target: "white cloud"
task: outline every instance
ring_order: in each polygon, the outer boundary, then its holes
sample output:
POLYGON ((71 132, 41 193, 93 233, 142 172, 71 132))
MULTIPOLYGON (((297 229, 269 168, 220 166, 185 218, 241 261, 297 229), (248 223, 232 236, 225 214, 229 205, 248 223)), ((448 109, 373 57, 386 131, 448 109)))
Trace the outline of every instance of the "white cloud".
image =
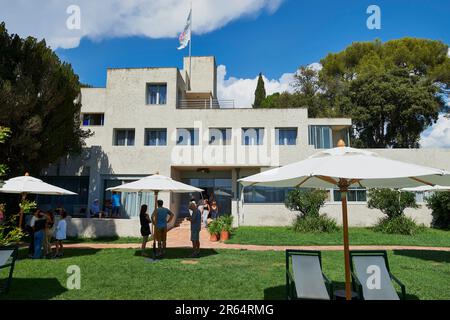
MULTIPOLYGON (((226 78, 227 75, 226 66, 220 65, 217 70, 218 86, 218 95, 219 99, 234 100, 235 102, 235 106, 239 108, 247 108, 251 107, 254 101, 254 93, 256 89, 258 77, 250 78, 236 78, 231 76, 226 78)), ((289 92, 293 93, 292 81, 293 83, 295 73, 285 73, 278 79, 269 79, 262 75, 265 83, 266 94, 269 95, 276 93, 289 92)), ((313 63, 307 66, 318 71, 322 69, 322 65, 319 63, 313 63)))
MULTIPOLYGON (((218 95, 219 99, 234 100, 235 107, 240 108, 247 108, 251 107, 254 101, 254 93, 256 89, 258 78, 258 76, 250 79, 231 77, 226 78, 227 74, 226 67, 225 65, 218 66, 217 75, 218 95)), ((290 85, 294 78, 294 73, 285 73, 278 80, 274 79, 268 79, 263 76, 265 84, 266 94, 269 95, 278 92, 292 91, 292 87, 290 85)))
MULTIPOLYGON (((52 48, 72 48, 78 46, 81 39, 85 37, 95 40, 112 37, 143 36, 154 38, 176 37, 184 27, 191 2, 187 0, 110 0, 106 1, 90 0, 42 0, 38 1, 20 0, 13 1, 2 1, 2 7, 0 13, 0 21, 5 21, 10 33, 16 33, 22 36, 33 36, 39 39, 45 38, 52 48), (81 12, 81 30, 69 30, 66 26, 66 22, 70 15, 66 12, 69 5, 79 5, 81 12)), ((271 13, 275 12, 284 0, 195 0, 193 4, 193 32, 199 34, 207 33, 222 27, 232 21, 244 16, 256 16, 263 11, 271 13)))
POLYGON ((440 115, 438 121, 433 126, 423 133, 420 143, 423 148, 450 148, 450 118, 445 117, 444 115, 440 115))

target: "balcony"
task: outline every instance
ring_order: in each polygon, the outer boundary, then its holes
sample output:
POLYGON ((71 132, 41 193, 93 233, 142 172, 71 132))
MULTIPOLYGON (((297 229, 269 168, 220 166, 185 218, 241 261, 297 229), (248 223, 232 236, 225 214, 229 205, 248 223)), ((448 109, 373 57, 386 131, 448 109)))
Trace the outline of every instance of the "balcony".
POLYGON ((182 109, 234 109, 235 105, 234 100, 223 100, 215 99, 209 98, 211 99, 198 99, 178 100, 178 103, 177 108, 182 109))

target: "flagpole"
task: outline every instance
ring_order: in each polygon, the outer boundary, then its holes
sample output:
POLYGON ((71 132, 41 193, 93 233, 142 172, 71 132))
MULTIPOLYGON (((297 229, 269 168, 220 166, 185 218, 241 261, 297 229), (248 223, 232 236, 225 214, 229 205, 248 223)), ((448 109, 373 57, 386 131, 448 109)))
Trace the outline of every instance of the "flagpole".
POLYGON ((189 50, 189 68, 190 66, 189 75, 189 90, 193 90, 191 88, 192 67, 192 58, 191 53, 192 47, 191 49, 192 43, 192 28, 193 24, 192 13, 192 2, 191 0, 190 6, 191 22, 190 31, 189 50))

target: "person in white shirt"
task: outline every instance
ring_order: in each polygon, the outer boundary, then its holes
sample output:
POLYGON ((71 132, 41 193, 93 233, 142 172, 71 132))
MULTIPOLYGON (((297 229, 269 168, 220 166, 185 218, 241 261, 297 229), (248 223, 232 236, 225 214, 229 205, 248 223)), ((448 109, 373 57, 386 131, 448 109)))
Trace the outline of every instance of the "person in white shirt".
POLYGON ((66 218, 67 214, 64 210, 60 215, 61 218, 58 223, 55 231, 56 245, 56 252, 54 257, 56 258, 64 256, 63 255, 63 242, 66 238, 66 233, 67 227, 66 218))

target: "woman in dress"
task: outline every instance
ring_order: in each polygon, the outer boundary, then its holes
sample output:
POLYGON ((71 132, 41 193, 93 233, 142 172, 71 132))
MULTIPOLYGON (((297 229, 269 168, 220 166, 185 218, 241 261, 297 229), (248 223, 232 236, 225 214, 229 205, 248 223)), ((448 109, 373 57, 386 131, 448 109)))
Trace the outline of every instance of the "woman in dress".
POLYGON ((145 252, 147 242, 151 233, 150 226, 150 218, 148 212, 147 213, 148 206, 144 204, 144 205, 141 206, 140 214, 141 234, 143 238, 141 249, 141 252, 142 256, 148 256, 145 252))
POLYGON ((209 201, 206 199, 204 199, 203 206, 203 214, 202 212, 203 219, 203 223, 205 228, 209 227, 208 226, 207 220, 210 212, 210 208, 209 201))

